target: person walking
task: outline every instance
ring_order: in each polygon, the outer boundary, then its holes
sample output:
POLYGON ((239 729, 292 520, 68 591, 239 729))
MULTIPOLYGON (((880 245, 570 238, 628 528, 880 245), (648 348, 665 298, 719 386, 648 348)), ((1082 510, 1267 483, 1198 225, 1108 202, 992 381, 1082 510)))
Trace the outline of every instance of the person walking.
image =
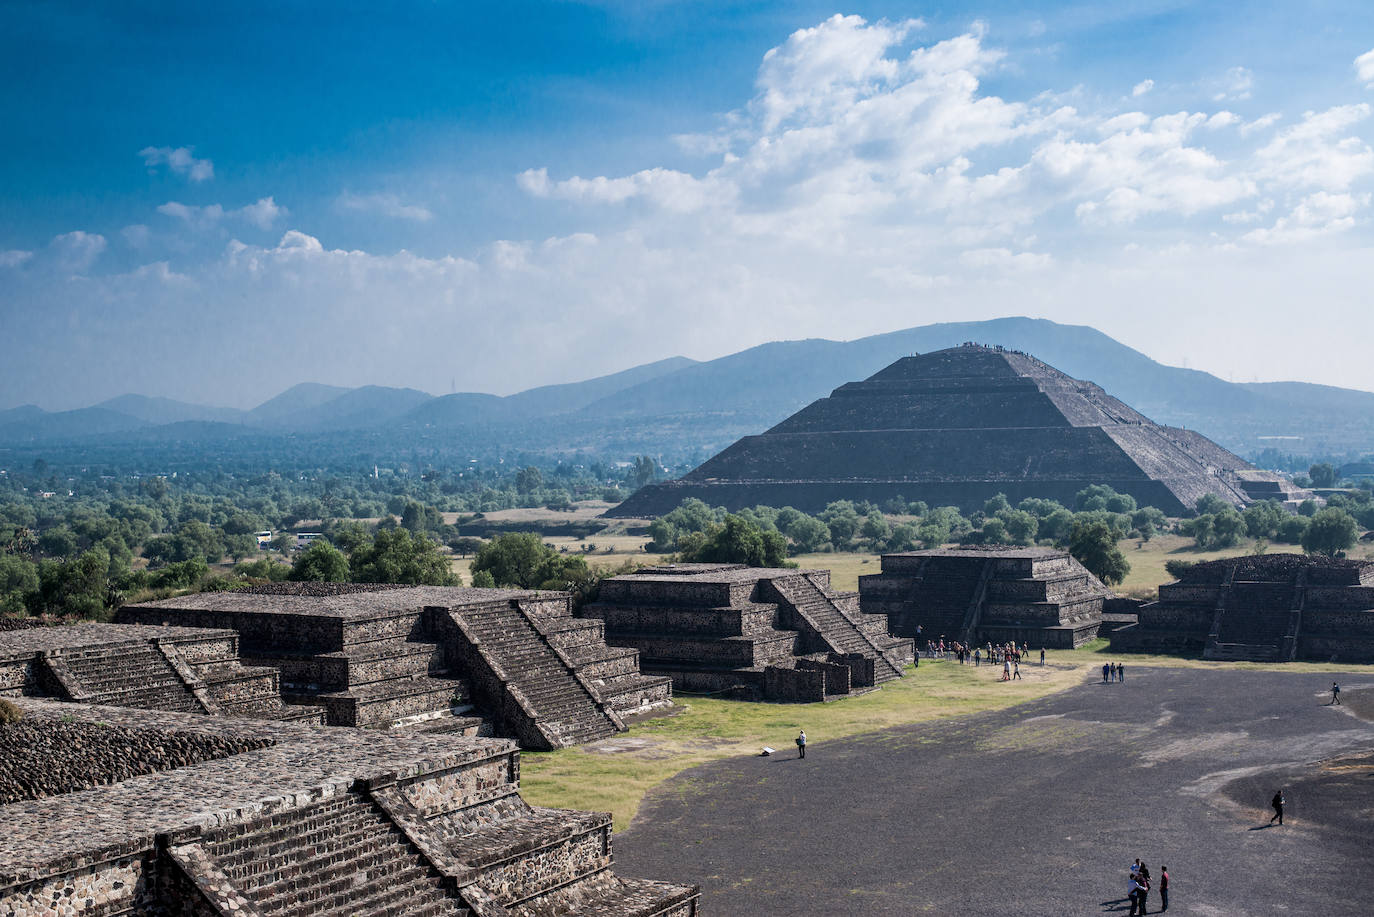
POLYGON ((1332 699, 1331 704, 1337 705, 1341 705, 1340 694, 1340 685, 1334 680, 1331 687, 1332 699))
POLYGON ((795 741, 799 752, 799 758, 803 759, 805 758, 807 742, 807 737, 803 729, 799 734, 795 741))
POLYGON ((974 657, 975 667, 980 666, 981 662, 981 649, 976 648, 974 652, 974 657))
POLYGON ((1102 667, 1102 677, 1103 683, 1108 683, 1112 670, 1111 664, 1105 662, 1102 667))
POLYGON ((1166 912, 1169 904, 1169 875, 1167 865, 1163 865, 1161 871, 1159 885, 1160 898, 1161 902, 1160 913, 1166 912))
POLYGON ((1004 657, 1003 662, 1003 668, 1002 681, 1010 681, 1010 660, 1004 657))
POLYGON ((1272 825, 1276 819, 1279 825, 1283 825, 1284 808, 1286 803, 1282 787, 1275 794, 1271 801, 1271 806, 1275 813, 1268 824, 1272 825))
POLYGON ((1116 667, 1117 671, 1117 678, 1118 682, 1124 683, 1124 665, 1118 663, 1116 667))
POLYGON ((1013 671, 1012 680, 1020 680, 1021 678, 1019 667, 1019 661, 1013 662, 1013 671))
POLYGON ((1040 650, 1040 666, 1044 668, 1046 658, 1045 649, 1042 647, 1040 650))

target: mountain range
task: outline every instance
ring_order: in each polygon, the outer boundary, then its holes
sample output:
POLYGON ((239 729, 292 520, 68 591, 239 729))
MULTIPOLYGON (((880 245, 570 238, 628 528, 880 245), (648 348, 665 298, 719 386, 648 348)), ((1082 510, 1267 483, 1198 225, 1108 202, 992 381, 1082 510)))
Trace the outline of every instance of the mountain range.
POLYGON ((1287 453, 1322 455, 1374 451, 1374 393, 1297 382, 1231 383, 1204 372, 1163 365, 1092 328, 1025 318, 934 324, 843 342, 816 339, 771 342, 707 362, 676 357, 573 383, 538 387, 505 397, 473 392, 436 396, 414 389, 374 386, 347 388, 310 383, 299 384, 250 410, 211 407, 129 393, 77 411, 45 412, 31 405, 0 412, 0 446, 57 444, 196 442, 354 436, 404 449, 421 444, 477 453, 629 455, 642 452, 691 459, 705 457, 743 435, 760 432, 845 382, 865 378, 900 357, 973 341, 1025 351, 1078 379, 1092 381, 1159 423, 1196 429, 1242 455, 1254 455, 1269 445, 1287 453))

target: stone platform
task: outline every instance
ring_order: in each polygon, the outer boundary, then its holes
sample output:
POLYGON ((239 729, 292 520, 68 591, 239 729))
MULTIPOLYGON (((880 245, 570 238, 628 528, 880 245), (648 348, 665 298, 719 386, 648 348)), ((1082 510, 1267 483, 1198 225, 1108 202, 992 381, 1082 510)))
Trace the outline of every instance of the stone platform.
POLYGON ((20 699, 24 727, 30 731, 44 724, 87 723, 88 729, 153 730, 160 735, 200 735, 216 747, 246 750, 68 793, 0 805, 0 916, 15 917, 46 915, 320 915, 330 917, 389 917, 393 915, 458 915, 539 917, 575 913, 638 917, 694 917, 698 888, 615 876, 608 815, 531 807, 518 795, 519 753, 514 742, 449 736, 413 736, 20 699))
POLYGON ((887 615, 893 633, 926 641, 959 641, 969 645, 1012 642, 1038 648, 1074 648, 1097 636, 1109 590, 1066 551, 1044 547, 1000 548, 984 546, 886 554, 881 557, 881 573, 859 577, 860 602, 864 612, 887 615))
POLYGON ((912 642, 889 636, 885 617, 861 613, 855 594, 831 591, 828 571, 757 568, 726 564, 679 564, 654 567, 604 581, 597 602, 584 607, 583 615, 604 624, 608 643, 637 650, 647 672, 668 676, 678 690, 732 693, 775 700, 815 701, 873 687, 900 676, 915 654, 912 642))
POLYGON ((319 710, 282 705, 277 668, 241 665, 237 632, 224 629, 85 623, 0 631, 0 696, 44 696, 83 703, 249 717, 324 722, 319 710))
POLYGON ((1374 662, 1374 562, 1282 553, 1217 560, 1192 566, 1178 581, 1160 586, 1158 601, 1140 606, 1136 625, 1121 628, 1111 634, 1113 650, 1198 654, 1216 660, 1374 662))
POLYGON ((400 728, 471 735, 497 733, 516 737, 526 748, 547 749, 603 738, 623 729, 622 716, 672 705, 670 681, 640 674, 637 653, 605 646, 599 624, 573 619, 567 593, 447 587, 380 587, 355 584, 282 584, 246 591, 201 594, 123 607, 118 620, 151 625, 214 627, 238 634, 246 661, 281 670, 283 696, 289 704, 321 709, 331 725, 400 728))

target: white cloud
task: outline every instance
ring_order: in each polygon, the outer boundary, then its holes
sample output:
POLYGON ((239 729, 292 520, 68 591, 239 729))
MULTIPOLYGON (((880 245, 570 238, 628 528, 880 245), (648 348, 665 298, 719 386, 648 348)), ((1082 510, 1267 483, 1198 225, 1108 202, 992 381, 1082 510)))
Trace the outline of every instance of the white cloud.
POLYGON ((1374 50, 1370 50, 1356 58, 1354 62, 1358 78, 1366 84, 1366 88, 1374 89, 1374 50))
POLYGON ((423 222, 428 222, 434 218, 434 214, 424 205, 404 203, 397 195, 389 193, 377 193, 362 195, 344 192, 336 200, 336 205, 341 209, 372 213, 392 218, 423 222))
POLYGON ((31 260, 34 254, 32 251, 18 250, 6 250, 0 252, 0 267, 7 268, 15 268, 31 260))
POLYGON ((1250 99, 1254 84, 1253 72, 1244 67, 1237 66, 1230 69, 1218 80, 1214 84, 1215 91, 1212 97, 1212 101, 1241 100, 1250 99))
POLYGON ((151 171, 164 164, 174 173, 187 178, 193 182, 201 182, 213 178, 214 172, 213 162, 208 159, 196 159, 193 154, 193 147, 157 147, 149 146, 138 152, 144 161, 145 166, 151 171))
POLYGON ((276 204, 272 195, 260 199, 254 203, 228 212, 219 204, 200 206, 187 205, 174 201, 167 202, 156 208, 159 213, 182 221, 190 227, 200 230, 216 226, 227 217, 244 221, 261 229, 270 229, 275 222, 289 213, 287 209, 276 204))
POLYGON ((1146 79, 1133 86, 1132 93, 1132 97, 1140 97, 1150 92, 1154 86, 1154 81, 1151 79, 1146 79))
POLYGON ((132 224, 121 229, 121 235, 131 248, 140 249, 147 247, 151 239, 151 232, 148 226, 144 224, 132 224))
POLYGON ((1257 229, 1246 234, 1245 240, 1264 245, 1288 244, 1306 241, 1318 236, 1348 230, 1354 226, 1356 213, 1370 205, 1370 195, 1334 194, 1322 191, 1304 197, 1286 217, 1278 218, 1272 227, 1257 229))
POLYGON ((1350 130, 1370 116, 1371 108, 1367 103, 1333 107, 1321 112, 1306 112, 1301 122, 1281 131, 1255 154, 1259 173, 1264 179, 1294 188, 1322 188, 1330 190, 1344 190, 1357 180, 1374 172, 1374 149, 1350 130))
POLYGON ((1241 136, 1246 137, 1255 132, 1266 130, 1282 119, 1282 114, 1275 112, 1270 112, 1250 122, 1242 124, 1239 130, 1241 136))
POLYGON ((74 231, 55 236, 49 246, 49 251, 58 269, 67 273, 83 273, 91 267, 107 246, 106 238, 100 234, 74 231))

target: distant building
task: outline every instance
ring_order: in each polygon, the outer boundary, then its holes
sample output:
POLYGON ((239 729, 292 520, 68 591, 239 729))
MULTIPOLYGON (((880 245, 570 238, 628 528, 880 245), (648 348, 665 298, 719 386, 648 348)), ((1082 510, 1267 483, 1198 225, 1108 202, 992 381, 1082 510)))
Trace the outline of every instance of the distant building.
POLYGON ((306 548, 314 541, 319 538, 323 537, 323 533, 313 532, 307 533, 296 533, 296 549, 301 550, 306 548))

